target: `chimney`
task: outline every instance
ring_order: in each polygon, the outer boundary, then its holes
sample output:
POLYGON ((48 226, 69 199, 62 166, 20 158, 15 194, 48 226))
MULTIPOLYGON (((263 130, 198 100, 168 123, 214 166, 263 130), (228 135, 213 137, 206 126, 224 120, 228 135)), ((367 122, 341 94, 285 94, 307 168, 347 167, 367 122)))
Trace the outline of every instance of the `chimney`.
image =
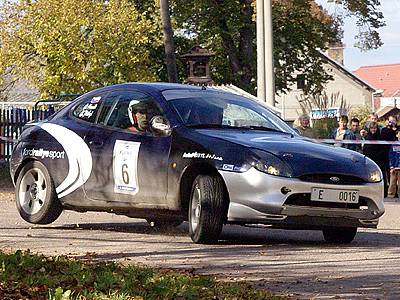
POLYGON ((344 65, 344 44, 340 43, 329 45, 329 47, 327 51, 327 55, 332 59, 338 63, 342 65, 344 65))

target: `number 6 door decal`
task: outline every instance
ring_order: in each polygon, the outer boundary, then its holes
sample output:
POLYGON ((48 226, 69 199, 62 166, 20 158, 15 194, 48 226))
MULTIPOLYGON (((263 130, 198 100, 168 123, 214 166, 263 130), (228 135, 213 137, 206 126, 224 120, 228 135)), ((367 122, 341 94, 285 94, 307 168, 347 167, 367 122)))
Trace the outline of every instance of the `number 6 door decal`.
POLYGON ((139 191, 137 171, 138 158, 140 146, 140 142, 132 142, 128 141, 116 140, 114 147, 113 155, 114 193, 135 194, 139 191))
POLYGON ((127 171, 128 166, 127 164, 123 164, 122 167, 122 177, 123 181, 125 184, 129 184, 129 173, 127 171))

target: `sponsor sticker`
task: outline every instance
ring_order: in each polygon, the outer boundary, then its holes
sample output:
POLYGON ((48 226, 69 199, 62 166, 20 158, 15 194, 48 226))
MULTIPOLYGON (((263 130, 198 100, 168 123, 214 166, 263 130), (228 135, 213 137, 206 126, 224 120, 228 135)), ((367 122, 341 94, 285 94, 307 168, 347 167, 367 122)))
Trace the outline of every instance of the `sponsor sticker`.
POLYGON ((229 171, 233 171, 234 169, 234 165, 228 164, 224 164, 222 167, 223 170, 229 171))
POLYGON ((133 195, 139 192, 137 168, 140 143, 138 142, 133 142, 120 140, 116 140, 114 147, 113 158, 114 188, 115 193, 131 194, 133 195))
POLYGON ((23 156, 27 156, 43 158, 56 159, 64 159, 65 157, 65 151, 61 151, 45 150, 43 148, 37 149, 30 149, 24 148, 23 151, 23 156))
POLYGON ((98 104, 100 102, 101 98, 101 96, 95 96, 97 97, 93 97, 90 102, 90 103, 94 104, 98 104))
POLYGON ((95 112, 97 108, 98 104, 98 102, 96 103, 89 103, 85 104, 82 110, 77 117, 85 119, 90 119, 95 112))
POLYGON ((222 161, 223 159, 222 157, 218 156, 215 154, 205 153, 201 153, 195 152, 189 153, 185 152, 182 156, 184 158, 191 158, 208 159, 222 161))

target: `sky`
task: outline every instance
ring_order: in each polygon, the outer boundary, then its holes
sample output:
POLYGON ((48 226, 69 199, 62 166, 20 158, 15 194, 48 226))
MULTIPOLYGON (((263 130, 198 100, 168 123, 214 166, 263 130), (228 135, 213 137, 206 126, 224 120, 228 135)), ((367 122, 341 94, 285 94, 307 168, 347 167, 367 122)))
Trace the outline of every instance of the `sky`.
MULTIPOLYGON (((380 9, 383 13, 386 26, 378 30, 384 45, 376 50, 362 51, 355 47, 354 48, 355 41, 354 37, 359 32, 355 24, 355 19, 346 19, 344 29, 344 42, 345 46, 344 55, 344 63, 345 67, 352 71, 357 69, 362 66, 366 66, 384 64, 400 63, 400 0, 380 0, 381 4, 380 9)), ((330 3, 326 0, 317 0, 317 3, 322 4, 327 9, 329 13, 333 13, 336 9, 335 5, 330 3)))

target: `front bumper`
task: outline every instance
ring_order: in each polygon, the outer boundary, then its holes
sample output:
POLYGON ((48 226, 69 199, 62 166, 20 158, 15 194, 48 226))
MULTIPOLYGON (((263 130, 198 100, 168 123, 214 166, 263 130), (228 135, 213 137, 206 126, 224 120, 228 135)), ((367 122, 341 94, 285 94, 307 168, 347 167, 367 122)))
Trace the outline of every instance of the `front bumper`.
POLYGON ((319 229, 327 226, 342 227, 377 227, 379 217, 385 212, 383 201, 383 183, 366 183, 358 185, 343 185, 309 182, 291 178, 272 176, 251 168, 248 172, 238 173, 226 171, 219 171, 225 182, 230 198, 230 203, 228 213, 228 222, 240 224, 267 224, 282 228, 305 229, 319 229), (360 204, 356 206, 344 204, 314 202, 306 199, 311 195, 311 188, 359 190, 360 204), (302 201, 291 201, 298 198, 302 201), (286 191, 282 192, 283 187, 286 191))

